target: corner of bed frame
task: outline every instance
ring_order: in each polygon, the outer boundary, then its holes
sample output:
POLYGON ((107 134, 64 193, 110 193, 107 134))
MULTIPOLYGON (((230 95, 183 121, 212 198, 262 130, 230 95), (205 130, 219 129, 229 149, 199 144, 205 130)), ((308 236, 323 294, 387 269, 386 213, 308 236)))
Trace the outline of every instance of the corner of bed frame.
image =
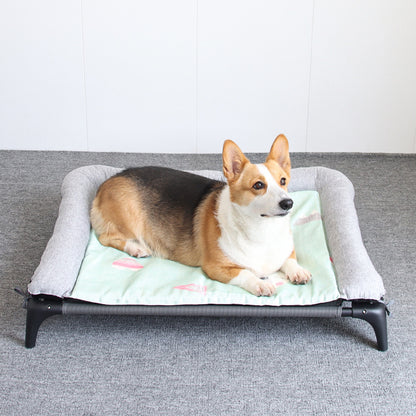
POLYGON ((38 331, 40 326, 44 320, 51 316, 55 315, 62 314, 63 299, 47 296, 29 296, 25 302, 24 307, 27 311, 26 320, 25 348, 31 348, 35 347, 38 331))
POLYGON ((373 300, 354 300, 349 302, 344 302, 342 314, 343 317, 350 317, 360 319, 369 322, 374 330, 376 337, 378 349, 381 351, 387 351, 388 347, 387 330, 387 318, 388 310, 384 302, 373 300))

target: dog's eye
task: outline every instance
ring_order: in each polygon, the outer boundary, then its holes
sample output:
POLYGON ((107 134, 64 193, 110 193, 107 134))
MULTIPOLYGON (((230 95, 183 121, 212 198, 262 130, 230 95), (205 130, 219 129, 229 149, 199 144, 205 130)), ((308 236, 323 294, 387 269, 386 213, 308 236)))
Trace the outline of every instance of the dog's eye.
POLYGON ((253 185, 253 189, 258 190, 264 189, 265 185, 263 182, 259 181, 258 181, 253 185))
POLYGON ((281 187, 282 186, 286 185, 286 178, 281 178, 280 183, 281 187))

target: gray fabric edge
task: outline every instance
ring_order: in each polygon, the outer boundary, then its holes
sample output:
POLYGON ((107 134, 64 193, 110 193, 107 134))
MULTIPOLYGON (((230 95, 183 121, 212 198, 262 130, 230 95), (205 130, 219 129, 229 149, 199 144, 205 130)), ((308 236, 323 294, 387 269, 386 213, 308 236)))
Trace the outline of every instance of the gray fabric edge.
MULTIPOLYGON (((343 299, 372 299, 379 300, 385 293, 382 280, 370 260, 362 241, 357 215, 354 204, 354 190, 350 181, 341 173, 335 170, 321 167, 293 169, 289 191, 308 190, 316 190, 320 193, 322 214, 330 252, 335 264, 339 291, 343 299)), ((89 212, 91 203, 100 184, 122 169, 99 165, 76 168, 65 177, 61 187, 62 199, 54 231, 45 249, 40 262, 28 286, 29 293, 51 295, 63 298, 69 296, 75 283, 88 241, 90 231, 89 212)), ((222 173, 218 171, 197 171, 197 173, 216 179, 222 179, 222 173)))
POLYGON ((34 295, 41 294, 62 297, 69 296, 75 284, 89 238, 90 230, 89 212, 91 203, 100 184, 109 177, 121 170, 106 166, 94 165, 76 169, 67 174, 63 181, 61 188, 62 199, 60 204, 58 216, 53 233, 44 251, 39 264, 28 286, 28 292, 34 295))
POLYGON ((328 246, 336 272, 338 287, 341 297, 348 300, 357 299, 366 299, 379 300, 385 295, 385 291, 382 279, 374 267, 363 243, 357 214, 354 203, 354 191, 353 184, 345 175, 338 171, 322 167, 314 167, 312 168, 301 168, 293 170, 290 191, 305 190, 316 190, 320 194, 322 218, 326 234, 328 246))

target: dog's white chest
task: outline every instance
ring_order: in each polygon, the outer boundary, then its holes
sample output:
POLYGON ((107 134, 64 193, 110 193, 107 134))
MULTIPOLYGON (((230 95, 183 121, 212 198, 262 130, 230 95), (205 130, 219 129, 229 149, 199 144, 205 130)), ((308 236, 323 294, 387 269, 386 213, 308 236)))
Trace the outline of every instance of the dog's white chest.
POLYGON ((258 277, 267 276, 279 270, 283 264, 291 254, 294 248, 292 235, 290 231, 289 218, 280 219, 276 218, 269 218, 242 225, 242 227, 230 226, 220 223, 221 231, 221 236, 219 240, 219 245, 226 256, 235 263, 254 272, 258 277))

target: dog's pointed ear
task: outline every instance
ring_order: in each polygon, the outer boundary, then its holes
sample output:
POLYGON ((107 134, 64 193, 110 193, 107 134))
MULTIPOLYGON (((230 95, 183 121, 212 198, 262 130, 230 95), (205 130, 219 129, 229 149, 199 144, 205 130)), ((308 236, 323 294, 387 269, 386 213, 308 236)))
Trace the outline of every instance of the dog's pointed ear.
POLYGON ((273 160, 277 162, 282 168, 285 172, 290 173, 291 163, 289 153, 289 146, 287 138, 283 134, 279 134, 274 141, 269 154, 266 161, 273 160))
POLYGON ((249 161, 240 149, 234 142, 230 140, 225 140, 223 148, 223 171, 225 176, 229 181, 233 181, 237 179, 241 173, 245 164, 249 161))

